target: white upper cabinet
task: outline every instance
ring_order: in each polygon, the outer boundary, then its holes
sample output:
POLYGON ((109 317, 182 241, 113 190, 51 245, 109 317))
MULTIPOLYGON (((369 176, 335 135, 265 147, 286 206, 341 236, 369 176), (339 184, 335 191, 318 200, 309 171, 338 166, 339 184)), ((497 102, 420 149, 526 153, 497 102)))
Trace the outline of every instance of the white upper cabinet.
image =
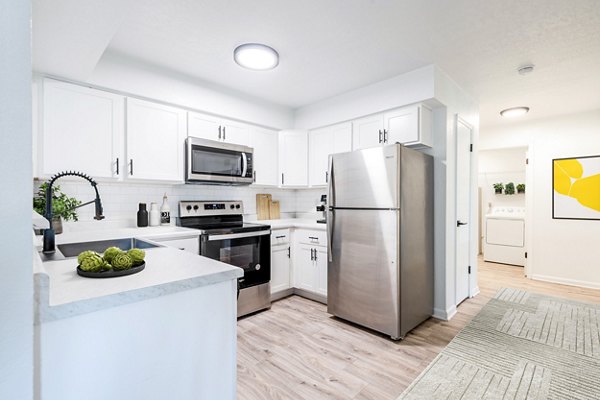
POLYGON ((186 112, 180 109, 151 102, 135 99, 127 98, 127 178, 132 179, 183 182, 184 152, 184 143, 186 135, 186 112))
POLYGON ((122 166, 118 166, 123 159, 124 115, 124 97, 106 92, 48 79, 44 79, 43 86, 43 124, 42 133, 38 138, 39 168, 38 175, 43 178, 65 170, 80 171, 95 178, 118 178, 123 175, 122 166))
POLYGON ((432 127, 431 123, 432 117, 432 112, 428 107, 421 105, 413 105, 384 113, 384 138, 386 144, 398 142, 410 147, 432 147, 432 127))
POLYGON ((329 155, 352 150, 352 127, 351 123, 344 123, 328 127, 310 131, 309 134, 309 184, 312 186, 323 186, 328 184, 328 161, 329 155))
POLYGON ((278 132, 276 131, 257 127, 252 130, 250 135, 251 139, 250 146, 254 148, 253 162, 254 178, 254 184, 259 185, 274 186, 278 186, 279 182, 278 163, 278 152, 279 148, 278 141, 278 132))
POLYGON ((308 133, 304 130, 285 130, 280 132, 279 137, 279 169, 280 173, 279 180, 280 187, 304 187, 308 185, 308 133))
POLYGON ((250 126, 246 124, 235 121, 196 112, 188 112, 188 136, 190 136, 235 144, 246 145, 250 145, 250 126))
POLYGON ((432 146, 432 112, 427 106, 420 104, 395 109, 387 112, 358 119, 352 122, 353 128, 353 149, 355 150, 395 143, 401 143, 409 147, 419 148, 432 146))
POLYGON ((379 146, 383 143, 383 114, 377 114, 352 121, 353 141, 353 150, 357 150, 379 146))

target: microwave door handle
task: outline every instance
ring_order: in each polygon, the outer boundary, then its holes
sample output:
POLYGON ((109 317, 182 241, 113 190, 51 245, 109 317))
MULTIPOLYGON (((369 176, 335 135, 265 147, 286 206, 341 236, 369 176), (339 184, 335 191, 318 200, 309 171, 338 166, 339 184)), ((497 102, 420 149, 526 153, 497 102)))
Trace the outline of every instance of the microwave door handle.
POLYGON ((245 177, 246 176, 247 168, 247 157, 245 152, 242 152, 242 161, 243 167, 241 177, 245 177))

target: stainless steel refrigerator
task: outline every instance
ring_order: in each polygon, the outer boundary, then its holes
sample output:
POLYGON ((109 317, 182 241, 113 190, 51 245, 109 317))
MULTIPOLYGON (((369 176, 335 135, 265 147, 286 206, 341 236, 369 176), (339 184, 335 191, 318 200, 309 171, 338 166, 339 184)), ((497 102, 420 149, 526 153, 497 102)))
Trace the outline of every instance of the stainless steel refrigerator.
POLYGON ((433 269, 434 256, 433 201, 433 157, 398 144, 332 155, 329 160, 328 217, 327 221, 328 239, 328 312, 338 317, 389 335, 393 340, 401 339, 411 330, 432 315, 434 278, 433 269))

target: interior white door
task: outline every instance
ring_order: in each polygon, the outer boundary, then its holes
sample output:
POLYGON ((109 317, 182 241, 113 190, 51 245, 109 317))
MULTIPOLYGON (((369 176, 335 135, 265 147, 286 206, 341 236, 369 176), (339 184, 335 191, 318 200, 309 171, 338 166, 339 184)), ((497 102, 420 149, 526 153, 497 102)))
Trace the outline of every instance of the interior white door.
POLYGON ((251 145, 254 150, 253 158, 254 180, 254 184, 260 185, 277 186, 278 182, 278 132, 257 127, 252 130, 251 135, 251 145))
POLYGON ((353 140, 353 149, 356 150, 379 146, 383 143, 383 115, 381 114, 374 115, 358 119, 352 122, 353 140))
POLYGON ((456 219, 456 304, 458 304, 469 296, 470 266, 470 255, 471 203, 470 199, 471 187, 471 146, 472 128, 456 115, 456 219))

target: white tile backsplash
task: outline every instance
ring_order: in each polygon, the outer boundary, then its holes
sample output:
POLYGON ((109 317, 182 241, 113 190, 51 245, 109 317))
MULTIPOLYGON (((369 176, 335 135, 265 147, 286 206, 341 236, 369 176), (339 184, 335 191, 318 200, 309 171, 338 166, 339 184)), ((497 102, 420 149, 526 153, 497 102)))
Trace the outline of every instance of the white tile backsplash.
MULTIPOLYGON (((128 220, 125 224, 134 223, 139 203, 146 203, 149 211, 151 202, 156 202, 160 208, 162 201, 163 193, 168 195, 172 218, 178 217, 178 202, 184 200, 243 200, 245 219, 250 220, 256 220, 256 193, 270 193, 274 200, 280 200, 281 218, 317 218, 321 215, 315 209, 319 203, 321 194, 326 194, 326 189, 307 189, 295 190, 271 188, 257 188, 245 186, 175 185, 165 185, 150 183, 122 182, 99 182, 98 187, 104 209, 104 214, 107 220, 128 220)), ((66 180, 57 182, 63 192, 83 202, 94 200, 94 192, 89 183, 66 180)), ((78 210, 79 220, 83 223, 87 221, 93 221, 94 211, 94 205, 87 205, 78 210)), ((34 185, 36 192, 40 182, 36 181, 34 185)))

